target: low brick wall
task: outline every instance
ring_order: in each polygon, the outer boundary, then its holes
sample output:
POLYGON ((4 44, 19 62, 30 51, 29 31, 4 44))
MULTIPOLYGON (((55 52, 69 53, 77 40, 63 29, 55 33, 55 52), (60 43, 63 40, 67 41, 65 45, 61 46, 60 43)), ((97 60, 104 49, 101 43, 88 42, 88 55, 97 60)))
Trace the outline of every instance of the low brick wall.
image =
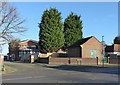
POLYGON ((66 58, 49 58, 49 64, 68 64, 68 60, 70 59, 66 58))
POLYGON ((82 64, 97 64, 97 58, 83 58, 82 60, 82 64))
MULTIPOLYGON (((80 64, 80 58, 70 58, 70 64, 80 64)), ((68 64, 69 64, 69 63, 68 62, 68 64)))
POLYGON ((109 62, 107 63, 112 64, 120 64, 120 58, 109 58, 109 62))
POLYGON ((49 58, 49 64, 97 64, 97 58, 49 58))

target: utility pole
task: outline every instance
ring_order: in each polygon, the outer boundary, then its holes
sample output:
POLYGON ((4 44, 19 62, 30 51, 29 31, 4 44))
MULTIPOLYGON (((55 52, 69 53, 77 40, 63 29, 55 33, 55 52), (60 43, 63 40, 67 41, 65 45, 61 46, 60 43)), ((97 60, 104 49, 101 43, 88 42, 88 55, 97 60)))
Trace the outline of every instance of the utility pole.
POLYGON ((104 36, 102 36, 102 53, 103 57, 102 61, 102 65, 104 68, 104 54, 105 56, 104 44, 105 43, 104 40, 104 36))
POLYGON ((4 55, 2 53, 2 45, 0 43, 0 70, 3 71, 5 70, 4 65, 4 55))

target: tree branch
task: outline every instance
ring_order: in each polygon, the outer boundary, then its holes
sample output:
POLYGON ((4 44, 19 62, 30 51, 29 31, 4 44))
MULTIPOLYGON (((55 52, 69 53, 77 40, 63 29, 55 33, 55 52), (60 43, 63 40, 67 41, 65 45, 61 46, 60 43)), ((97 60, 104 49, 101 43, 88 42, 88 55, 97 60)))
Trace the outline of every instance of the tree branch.
MULTIPOLYGON (((17 34, 25 32, 27 30, 25 28, 21 26, 21 25, 26 21, 22 19, 18 16, 17 11, 18 10, 14 7, 9 5, 8 2, 2 2, 2 5, 1 5, 0 6, 0 18, 1 16, 0 23, 0 40, 3 39, 8 41, 12 38, 13 38, 12 34, 18 33, 17 34)), ((0 5, 1 3, 0 1, 0 5)))

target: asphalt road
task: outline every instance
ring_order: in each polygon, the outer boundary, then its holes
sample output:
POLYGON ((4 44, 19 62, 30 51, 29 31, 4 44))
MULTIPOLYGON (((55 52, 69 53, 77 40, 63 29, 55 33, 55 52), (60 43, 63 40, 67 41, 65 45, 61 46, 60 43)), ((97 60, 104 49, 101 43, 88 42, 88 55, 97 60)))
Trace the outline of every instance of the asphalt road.
POLYGON ((9 74, 6 74, 2 75, 2 82, 5 83, 118 83, 118 68, 116 67, 105 67, 105 68, 93 66, 81 66, 65 65, 58 65, 60 66, 54 65, 48 65, 40 64, 20 63, 15 63, 7 62, 6 64, 12 67, 13 68, 17 69, 17 71, 9 74))

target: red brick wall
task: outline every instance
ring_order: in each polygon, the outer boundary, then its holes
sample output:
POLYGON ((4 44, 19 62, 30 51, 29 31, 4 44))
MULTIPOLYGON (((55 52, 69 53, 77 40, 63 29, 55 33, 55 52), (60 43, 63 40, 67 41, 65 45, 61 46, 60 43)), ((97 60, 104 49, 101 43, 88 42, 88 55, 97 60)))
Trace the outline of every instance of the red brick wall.
POLYGON ((120 58, 110 58, 109 60, 109 64, 120 64, 120 58))
POLYGON ((97 64, 97 58, 83 58, 82 60, 82 64, 97 64))
POLYGON ((95 58, 82 58, 84 59, 78 58, 49 58, 49 64, 69 64, 69 60, 70 60, 70 64, 97 64, 97 59, 95 58), (80 61, 81 59, 81 63, 80 61))
POLYGON ((120 44, 114 44, 114 52, 120 52, 120 44))
POLYGON ((49 58, 49 64, 68 64, 68 58, 49 58))

